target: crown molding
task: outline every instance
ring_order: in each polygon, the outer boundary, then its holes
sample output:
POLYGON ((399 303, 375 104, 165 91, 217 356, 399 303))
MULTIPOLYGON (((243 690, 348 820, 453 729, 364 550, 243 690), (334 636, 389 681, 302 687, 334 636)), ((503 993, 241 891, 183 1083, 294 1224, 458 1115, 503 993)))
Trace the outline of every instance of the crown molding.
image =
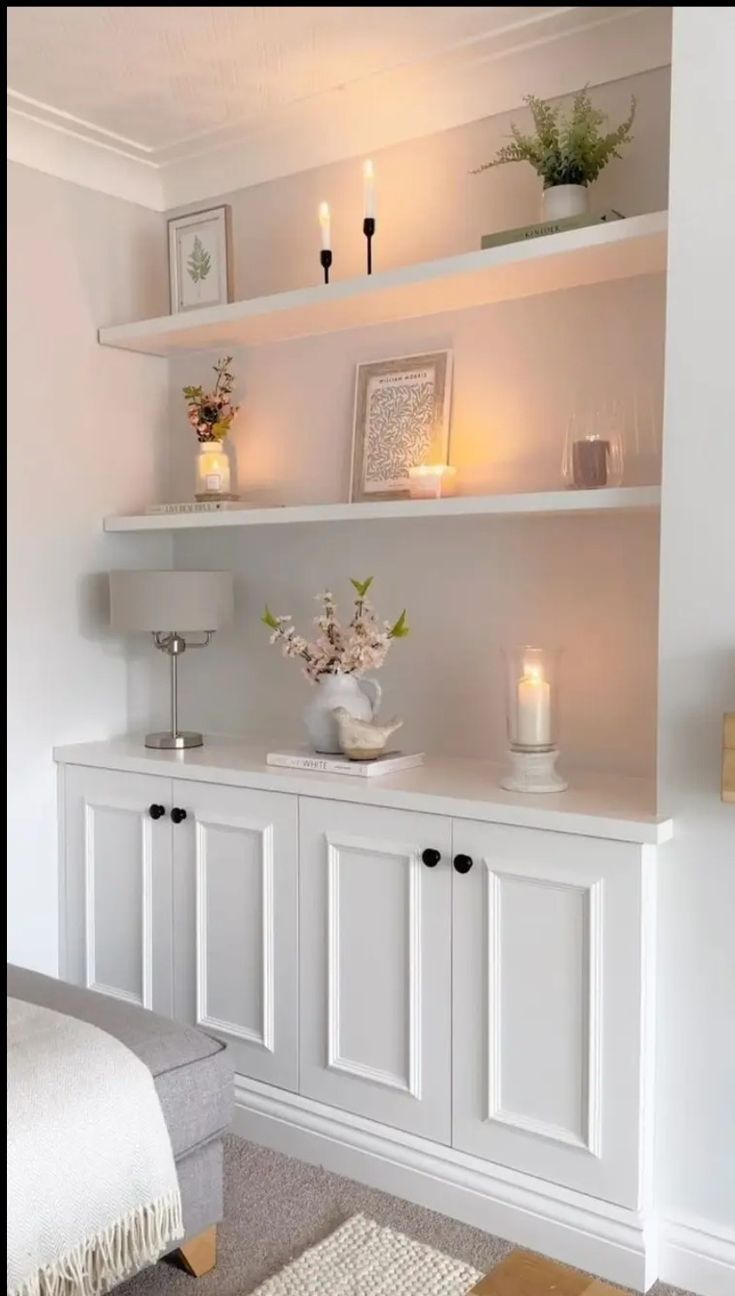
POLYGON ((64 124, 49 119, 43 120, 18 109, 9 91, 7 119, 7 159, 56 177, 157 211, 164 211, 166 207, 162 170, 156 163, 136 157, 110 144, 86 137, 70 128, 68 121, 64 124))
POLYGON ((450 47, 437 55, 337 88, 274 113, 264 125, 253 129, 236 124, 157 150, 118 136, 10 90, 8 94, 8 158, 59 177, 159 211, 171 209, 435 133, 517 108, 530 85, 539 96, 552 98, 579 88, 581 67, 586 81, 597 85, 664 66, 670 62, 671 9, 662 7, 571 7, 543 8, 502 28, 450 47))

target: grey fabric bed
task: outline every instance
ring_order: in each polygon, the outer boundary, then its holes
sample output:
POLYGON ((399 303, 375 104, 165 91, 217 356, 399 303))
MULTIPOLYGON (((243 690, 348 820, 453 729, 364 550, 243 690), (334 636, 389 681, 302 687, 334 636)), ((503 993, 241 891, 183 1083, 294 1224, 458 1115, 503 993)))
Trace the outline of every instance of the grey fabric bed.
POLYGON ((131 1004, 10 965, 7 970, 7 996, 54 1010, 90 1023, 111 1034, 128 1047, 151 1071, 172 1142, 182 1197, 184 1222, 187 1239, 195 1238, 222 1220, 222 1137, 231 1122, 233 1106, 233 1070, 225 1045, 199 1030, 168 1019, 131 1004))

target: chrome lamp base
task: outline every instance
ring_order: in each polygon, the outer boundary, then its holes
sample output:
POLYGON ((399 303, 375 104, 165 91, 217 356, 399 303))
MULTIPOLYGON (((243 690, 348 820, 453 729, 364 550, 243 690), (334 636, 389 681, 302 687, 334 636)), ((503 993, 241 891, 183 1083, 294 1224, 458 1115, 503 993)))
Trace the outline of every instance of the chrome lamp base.
POLYGON ((203 734, 192 731, 178 731, 177 733, 163 732, 157 732, 146 735, 145 740, 145 747, 164 750, 180 750, 199 747, 203 745, 203 734))
POLYGON ((510 751, 511 769, 500 781, 500 786, 507 790, 525 793, 550 793, 564 791, 569 785, 555 770, 555 764, 559 754, 558 749, 546 751, 510 751))

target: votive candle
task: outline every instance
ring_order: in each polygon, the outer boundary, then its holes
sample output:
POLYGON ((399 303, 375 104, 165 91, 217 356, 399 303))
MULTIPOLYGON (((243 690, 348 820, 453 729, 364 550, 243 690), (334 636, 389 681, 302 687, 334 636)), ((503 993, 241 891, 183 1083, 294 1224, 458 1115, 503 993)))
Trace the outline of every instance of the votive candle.
POLYGON ((437 464, 435 465, 421 465, 409 468, 409 492, 411 498, 439 498, 452 494, 456 469, 447 465, 437 464))

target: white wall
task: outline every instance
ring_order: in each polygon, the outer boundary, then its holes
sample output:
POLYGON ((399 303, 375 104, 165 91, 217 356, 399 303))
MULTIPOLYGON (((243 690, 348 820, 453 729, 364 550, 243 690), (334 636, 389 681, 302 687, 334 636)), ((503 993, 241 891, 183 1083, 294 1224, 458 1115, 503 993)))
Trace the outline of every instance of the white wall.
MULTIPOLYGON (((381 609, 408 606, 415 634, 395 650, 382 673, 386 708, 406 717, 405 741, 436 751, 499 757, 505 746, 500 654, 502 641, 537 638, 565 646, 564 751, 567 764, 653 777, 655 762, 656 629, 658 528, 652 517, 389 525, 383 523, 175 537, 176 565, 232 567, 239 575, 239 611, 236 627, 182 670, 182 692, 190 723, 301 741, 299 714, 307 695, 299 670, 269 649, 259 617, 264 600, 305 620, 313 616, 313 595, 327 583, 346 596, 349 575, 374 574, 381 609)), ((631 483, 659 480, 665 287, 662 275, 650 277, 237 353, 234 364, 242 406, 232 437, 242 495, 264 503, 323 502, 348 498, 355 363, 449 347, 454 353, 451 455, 465 492, 558 489, 564 432, 577 397, 618 397, 631 434, 636 415, 645 426, 643 453, 630 459, 625 480, 631 483)), ((528 166, 510 167, 474 177, 468 170, 493 153, 522 113, 507 114, 381 151, 374 158, 378 180, 378 265, 389 266, 478 248, 482 232, 538 219, 540 183, 528 166)), ((353 159, 232 194, 237 297, 270 292, 313 281, 318 267, 317 203, 326 196, 332 204, 336 279, 363 269, 360 159, 353 159)), ((629 214, 667 206, 669 72, 666 68, 594 88, 594 100, 618 121, 635 93, 639 104, 634 143, 602 176, 591 195, 594 210, 615 207, 629 214)), ((190 497, 196 448, 184 415, 181 386, 209 379, 213 355, 179 358, 171 365, 171 499, 190 497)))
MULTIPOLYGON (((530 127, 529 109, 519 109, 374 152, 377 190, 377 230, 374 242, 375 268, 387 268, 478 249, 483 234, 540 220, 541 181, 527 164, 500 167, 475 176, 470 174, 508 140, 511 121, 530 127)), ((365 263, 365 241, 362 232, 362 158, 356 157, 222 195, 232 207, 236 299, 246 298, 320 282, 318 204, 326 198, 331 204, 334 258, 332 280, 363 274, 365 263)), ((627 215, 664 209, 667 202, 670 68, 666 67, 593 87, 594 99, 615 125, 627 115, 632 94, 638 102, 633 141, 620 160, 611 162, 591 190, 592 210, 603 211, 613 206, 627 215)), ((584 84, 589 70, 580 61, 577 84, 584 84)), ((176 211, 198 209, 200 202, 176 211)), ((551 45, 546 57, 555 57, 551 45)))
MULTIPOLYGON (((182 667, 182 687, 197 724, 301 741, 300 716, 308 688, 296 666, 270 649, 259 616, 265 601, 310 627, 316 593, 327 585, 346 600, 351 576, 374 575, 376 599, 385 616, 407 605, 414 633, 394 650, 380 676, 386 690, 385 708, 406 718, 404 740, 436 752, 501 758, 505 747, 500 648, 504 642, 538 641, 564 645, 563 740, 567 764, 654 777, 658 526, 652 517, 619 517, 347 524, 175 536, 177 565, 232 567, 239 575, 239 619, 208 653, 182 667), (220 686, 214 691, 203 683, 215 669, 220 686)), ((655 447, 660 430, 665 301, 663 277, 655 276, 430 318, 238 353, 234 362, 244 406, 235 431, 240 487, 245 497, 274 502, 318 502, 345 499, 348 493, 355 363, 449 346, 454 352, 451 458, 466 489, 497 491, 559 489, 564 432, 577 390, 613 395, 626 406, 630 430, 636 399, 650 398, 650 453, 629 462, 628 481, 657 481, 660 469, 655 447)), ((172 364, 173 497, 190 495, 195 448, 183 415, 181 384, 206 379, 212 357, 180 358, 172 364)))
POLYGON ((146 705, 147 681, 128 671, 125 647, 105 634, 105 570, 116 566, 169 564, 171 549, 168 537, 138 537, 131 546, 123 537, 104 537, 101 527, 102 514, 134 508, 161 490, 167 379, 164 362, 97 347, 97 326, 165 308, 165 248, 161 216, 11 163, 8 169, 8 244, 9 304, 8 407, 8 958, 49 972, 57 972, 57 857, 55 772, 50 753, 54 744, 105 736, 124 729, 146 705))
MULTIPOLYGON (((675 841, 666 849, 661 866, 658 1110, 658 1186, 664 1213, 708 1220, 713 1227, 735 1225, 735 807, 722 804, 719 791, 723 711, 735 709, 735 373, 733 363, 735 267, 732 232, 735 203, 733 59, 735 55, 735 9, 725 7, 675 8, 670 211, 671 217, 661 563, 660 660, 660 799, 677 824, 675 841)), ((735 1274, 722 1278, 722 1292, 735 1290, 735 1274)), ((681 1270, 667 1276, 683 1283, 681 1270)))

